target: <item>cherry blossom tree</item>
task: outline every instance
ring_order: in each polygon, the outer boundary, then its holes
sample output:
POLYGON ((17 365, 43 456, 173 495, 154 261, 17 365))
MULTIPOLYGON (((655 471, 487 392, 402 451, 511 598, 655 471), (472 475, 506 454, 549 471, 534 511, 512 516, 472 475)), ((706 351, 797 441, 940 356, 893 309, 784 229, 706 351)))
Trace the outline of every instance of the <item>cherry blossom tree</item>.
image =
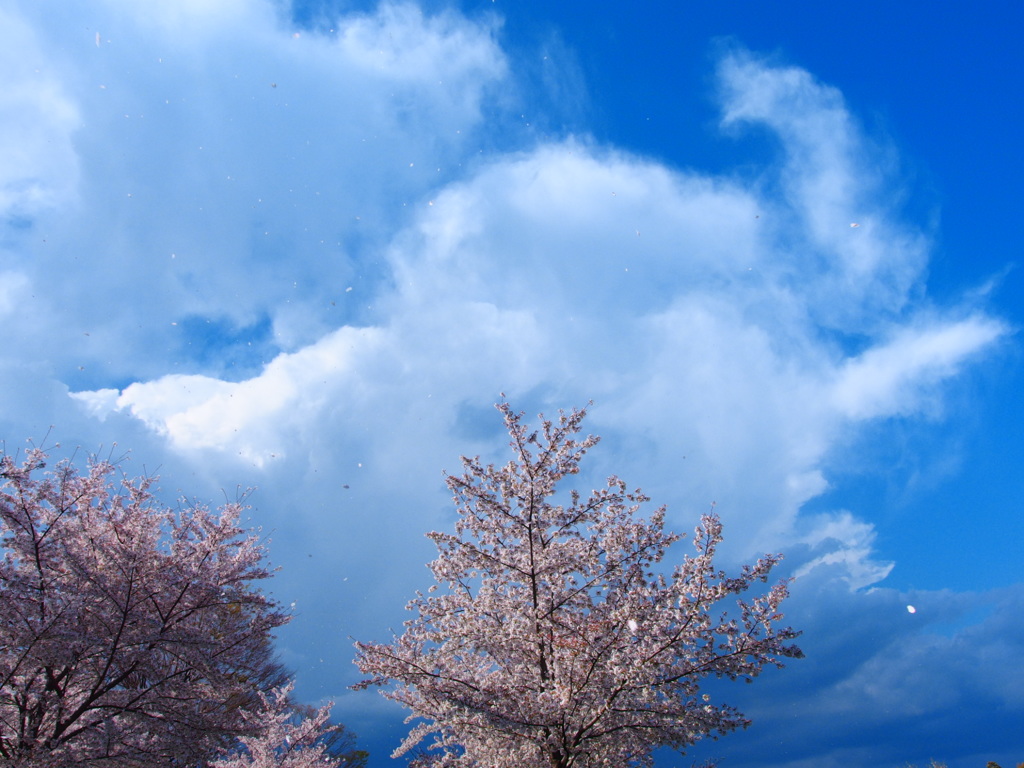
POLYGON ((289 619, 255 584, 269 576, 259 541, 239 528, 240 503, 229 503, 215 511, 194 504, 175 511, 156 502, 151 479, 127 479, 109 462, 95 460, 81 473, 67 460, 46 471, 46 453, 31 449, 20 464, 7 454, 0 458, 0 752, 0 764, 15 766, 197 766, 221 753, 237 736, 254 733, 250 712, 264 701, 261 694, 288 679, 274 659, 271 632, 289 619))
POLYGON ((651 751, 664 745, 681 751, 705 736, 725 733, 749 723, 741 713, 701 692, 700 681, 710 676, 751 680, 767 665, 782 666, 781 659, 803 655, 790 641, 799 633, 776 626, 788 587, 782 581, 745 600, 739 596, 757 582, 766 582, 780 555, 768 555, 729 577, 712 562, 723 533, 716 514, 704 515, 693 540, 695 551, 667 574, 657 568, 678 536, 664 531, 664 507, 643 520, 637 510, 648 498, 615 477, 587 496, 558 488, 598 439, 577 439, 586 410, 575 411, 532 432, 505 402, 500 404, 515 459, 500 468, 463 457, 464 475, 446 478, 459 513, 454 533, 429 533, 440 554, 429 566, 437 583, 406 606, 415 614, 391 643, 357 642, 356 664, 367 677, 356 687, 383 686, 382 694, 412 710, 409 720, 420 720, 394 755, 422 750, 414 762, 448 768, 560 768, 600 766, 651 766, 651 751), (429 734, 428 751, 418 747, 429 734))
POLYGON ((269 693, 258 692, 258 704, 244 713, 243 718, 251 726, 251 734, 239 736, 237 748, 230 753, 212 762, 208 768, 337 768, 342 765, 348 768, 363 768, 367 753, 352 749, 352 736, 342 727, 329 723, 330 704, 315 710, 304 712, 290 701, 289 695, 293 687, 290 683, 269 693))

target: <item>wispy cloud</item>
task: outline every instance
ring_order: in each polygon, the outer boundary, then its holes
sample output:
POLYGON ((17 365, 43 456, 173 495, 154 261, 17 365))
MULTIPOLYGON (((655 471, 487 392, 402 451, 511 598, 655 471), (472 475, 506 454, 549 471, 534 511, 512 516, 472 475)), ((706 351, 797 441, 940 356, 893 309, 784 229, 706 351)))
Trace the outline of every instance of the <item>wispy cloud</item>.
POLYGON ((928 387, 953 375, 972 354, 987 348, 1006 333, 1007 329, 1003 323, 989 317, 974 315, 961 320, 935 321, 925 324, 923 328, 902 328, 894 338, 887 342, 882 342, 844 363, 838 373, 834 390, 835 404, 840 413, 854 420, 882 416, 900 415, 917 410, 928 387))

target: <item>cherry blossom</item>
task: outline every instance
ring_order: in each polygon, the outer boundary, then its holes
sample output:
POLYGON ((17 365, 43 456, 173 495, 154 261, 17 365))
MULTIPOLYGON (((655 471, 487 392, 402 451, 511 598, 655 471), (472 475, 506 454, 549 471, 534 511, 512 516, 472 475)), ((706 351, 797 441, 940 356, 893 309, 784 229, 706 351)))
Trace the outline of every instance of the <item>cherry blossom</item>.
POLYGON ((252 730, 244 714, 262 701, 259 691, 277 685, 285 675, 274 659, 271 632, 289 619, 255 584, 269 576, 261 543, 238 526, 241 503, 228 503, 215 512, 194 503, 171 510, 156 501, 150 478, 128 480, 109 462, 93 460, 82 474, 67 460, 46 471, 47 454, 31 449, 21 464, 6 454, 0 462, 0 763, 17 766, 198 765, 252 730))
POLYGON ((346 732, 339 726, 331 726, 329 719, 331 704, 326 705, 302 718, 288 698, 294 685, 290 683, 267 694, 259 691, 257 705, 244 713, 243 718, 252 730, 252 734, 238 737, 238 747, 229 754, 212 762, 208 768, 335 768, 343 764, 352 768, 365 764, 365 753, 350 751, 338 757, 338 746, 350 747, 346 732))
POLYGON ((751 598, 739 597, 756 583, 766 582, 780 555, 768 555, 730 577, 714 566, 715 549, 722 539, 722 523, 715 513, 704 515, 693 539, 694 552, 668 572, 658 566, 679 536, 664 531, 664 507, 645 519, 637 514, 648 498, 615 476, 587 496, 559 485, 579 471, 579 461, 599 440, 595 437, 577 438, 586 409, 561 414, 557 424, 545 419, 535 432, 505 403, 500 404, 515 459, 500 468, 463 457, 464 474, 446 478, 459 514, 454 533, 429 533, 440 554, 429 566, 438 584, 426 595, 420 594, 407 605, 413 616, 391 643, 357 642, 356 664, 367 677, 355 687, 381 686, 383 695, 406 706, 417 723, 394 755, 420 750, 413 764, 453 768, 543 768, 651 766, 651 751, 664 745, 682 751, 706 735, 723 734, 749 723, 742 713, 701 691, 700 682, 709 676, 753 680, 765 665, 782 666, 782 658, 803 656, 791 641, 799 633, 777 626, 788 585, 781 581, 751 598))

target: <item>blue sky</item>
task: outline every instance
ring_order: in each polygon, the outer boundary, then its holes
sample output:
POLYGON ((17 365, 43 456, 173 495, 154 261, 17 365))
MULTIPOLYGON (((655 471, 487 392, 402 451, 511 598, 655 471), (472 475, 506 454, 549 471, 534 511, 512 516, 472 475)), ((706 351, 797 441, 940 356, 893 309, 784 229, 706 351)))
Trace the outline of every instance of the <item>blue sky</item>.
POLYGON ((834 7, 744 3, 629 9, 622 3, 288 4, 264 0, 181 0, 151 8, 120 0, 81 5, 15 0, 0 7, 6 87, 0 93, 0 360, 0 433, 9 450, 31 437, 92 450, 117 442, 138 472, 157 471, 168 500, 181 493, 214 500, 254 486, 252 522, 270 536, 276 594, 297 613, 279 643, 307 702, 330 699, 381 768, 403 732, 402 715, 372 693, 352 693, 351 637, 380 638, 404 619, 403 603, 427 582, 428 532, 453 523, 441 470, 457 470, 460 453, 504 460, 497 393, 531 414, 594 402, 588 428, 603 436, 582 485, 614 472, 669 507, 669 525, 686 532, 714 500, 726 526, 724 555, 732 564, 778 550, 797 579, 788 612, 808 657, 751 685, 719 692, 755 720, 751 729, 694 751, 732 768, 896 766, 938 758, 954 768, 1024 760, 1021 583, 1022 501, 1021 228, 1021 9, 1009 3, 834 7))

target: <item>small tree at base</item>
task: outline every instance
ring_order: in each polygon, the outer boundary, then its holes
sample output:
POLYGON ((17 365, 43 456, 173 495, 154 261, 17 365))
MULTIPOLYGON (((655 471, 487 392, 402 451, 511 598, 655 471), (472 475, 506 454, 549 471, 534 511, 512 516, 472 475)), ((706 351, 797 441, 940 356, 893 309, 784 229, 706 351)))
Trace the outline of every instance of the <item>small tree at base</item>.
POLYGON ((355 687, 385 686, 381 693, 411 709, 410 719, 422 719, 394 754, 406 754, 432 733, 431 751, 422 753, 415 762, 449 768, 571 768, 650 766, 652 750, 666 745, 681 751, 711 733, 722 734, 749 723, 740 712, 700 694, 699 682, 708 676, 753 679, 767 663, 782 667, 781 658, 803 655, 790 641, 799 633, 776 626, 787 589, 784 581, 749 601, 738 598, 735 616, 712 616, 726 598, 738 596, 756 582, 764 582, 781 556, 767 556, 729 578, 712 563, 723 530, 716 514, 704 515, 694 540, 697 555, 686 558, 668 577, 654 570, 678 535, 663 532, 664 507, 644 521, 636 512, 649 499, 614 476, 585 498, 573 489, 561 505, 555 501, 557 485, 578 471, 579 460, 599 439, 577 439, 585 408, 531 431, 505 402, 500 404, 515 459, 500 469, 463 457, 464 475, 446 478, 459 513, 455 534, 429 533, 440 554, 429 566, 444 593, 414 598, 407 607, 414 615, 391 643, 358 642, 355 662, 367 677, 355 687))
POLYGON ((340 726, 331 726, 329 722, 330 703, 317 710, 301 712, 288 700, 293 685, 289 684, 268 694, 259 691, 257 706, 244 713, 244 718, 251 726, 251 735, 239 736, 237 748, 211 763, 209 768, 340 768, 364 768, 367 756, 365 752, 352 749, 352 737, 340 726))

